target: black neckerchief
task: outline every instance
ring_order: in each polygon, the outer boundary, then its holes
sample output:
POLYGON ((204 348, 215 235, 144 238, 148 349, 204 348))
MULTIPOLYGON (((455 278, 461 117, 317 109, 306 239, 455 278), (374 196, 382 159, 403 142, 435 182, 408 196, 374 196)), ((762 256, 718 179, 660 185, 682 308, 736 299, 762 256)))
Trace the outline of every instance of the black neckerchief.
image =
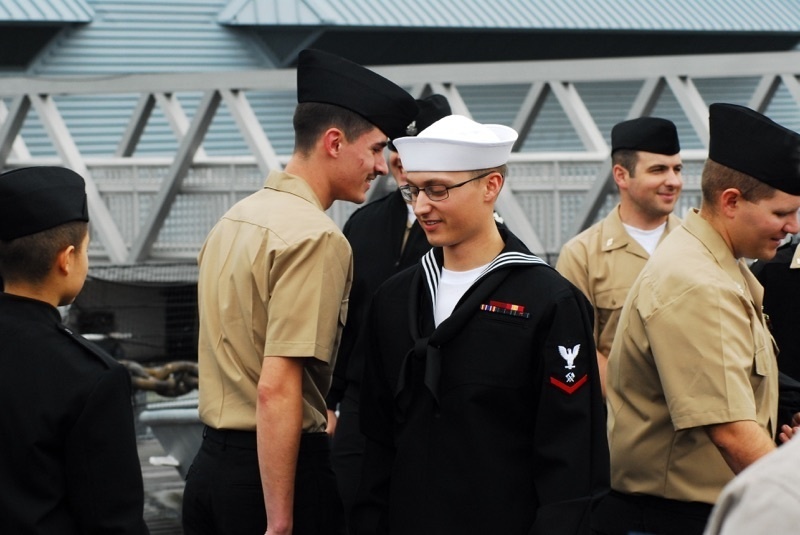
POLYGON ((411 402, 415 374, 421 375, 425 386, 431 394, 438 410, 441 369, 441 348, 461 332, 466 324, 474 315, 484 300, 506 279, 512 266, 546 264, 542 259, 530 253, 518 238, 506 230, 500 230, 506 246, 480 275, 459 301, 450 316, 437 327, 433 328, 433 311, 443 264, 443 253, 441 248, 434 248, 421 258, 421 268, 415 271, 411 282, 408 308, 410 335, 415 345, 404 355, 395 392, 395 402, 402 420, 411 402), (431 308, 429 316, 423 313, 424 305, 431 308), (427 336, 423 336, 422 332, 432 332, 427 336), (426 294, 430 299, 423 299, 426 294))

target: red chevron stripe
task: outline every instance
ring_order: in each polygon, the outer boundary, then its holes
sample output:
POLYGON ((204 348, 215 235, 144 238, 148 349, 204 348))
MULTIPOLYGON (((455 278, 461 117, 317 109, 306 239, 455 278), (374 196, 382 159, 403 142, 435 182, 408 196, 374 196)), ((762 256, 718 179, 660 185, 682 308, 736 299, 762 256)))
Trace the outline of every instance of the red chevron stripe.
POLYGON ((569 385, 553 377, 550 378, 550 383, 557 387, 561 389, 568 394, 572 394, 588 380, 588 375, 584 375, 584 376, 573 384, 569 385))

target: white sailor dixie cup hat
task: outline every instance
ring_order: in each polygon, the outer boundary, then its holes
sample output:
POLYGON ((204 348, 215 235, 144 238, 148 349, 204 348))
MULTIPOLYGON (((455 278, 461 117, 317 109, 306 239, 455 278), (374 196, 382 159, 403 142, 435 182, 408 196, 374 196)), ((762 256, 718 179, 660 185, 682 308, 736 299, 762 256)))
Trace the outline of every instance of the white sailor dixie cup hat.
POLYGON ((499 166, 507 163, 512 147, 518 136, 517 132, 509 127, 497 124, 481 124, 461 115, 450 115, 437 121, 416 136, 397 138, 393 142, 397 149, 406 171, 464 171, 485 169, 499 166))

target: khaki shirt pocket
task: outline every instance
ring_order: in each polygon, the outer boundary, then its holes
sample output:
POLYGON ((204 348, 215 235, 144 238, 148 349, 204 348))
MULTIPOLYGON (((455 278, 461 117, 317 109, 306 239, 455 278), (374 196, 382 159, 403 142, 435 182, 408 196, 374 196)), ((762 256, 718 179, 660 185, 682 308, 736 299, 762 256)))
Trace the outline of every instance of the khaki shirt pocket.
POLYGON ((759 376, 765 377, 771 374, 773 363, 773 356, 774 354, 770 347, 772 343, 763 339, 756 339, 757 344, 755 349, 754 362, 754 373, 759 376))
POLYGON ((595 325, 596 341, 598 348, 602 353, 607 354, 609 350, 616 331, 621 311, 630 288, 613 288, 595 293, 595 325))
POLYGON ((753 373, 758 376, 765 377, 771 374, 774 364, 774 358, 777 354, 775 341, 764 324, 762 324, 758 316, 753 315, 751 318, 751 325, 754 347, 754 358, 753 373))

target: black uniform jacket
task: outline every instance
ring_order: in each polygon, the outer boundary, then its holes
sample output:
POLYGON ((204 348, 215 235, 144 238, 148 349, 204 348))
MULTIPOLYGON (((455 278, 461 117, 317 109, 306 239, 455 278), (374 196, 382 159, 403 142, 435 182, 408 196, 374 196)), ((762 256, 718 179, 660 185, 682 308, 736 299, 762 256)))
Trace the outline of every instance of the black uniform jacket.
POLYGON ((791 264, 798 242, 793 241, 780 247, 774 258, 768 261, 758 261, 752 264, 751 269, 764 288, 764 310, 770 318, 769 326, 780 351, 778 355, 778 364, 779 370, 800 382, 800 329, 798 329, 798 319, 800 315, 800 269, 790 269, 791 264))
POLYGON ((0 534, 141 534, 149 532, 143 520, 143 484, 136 446, 129 375, 126 369, 88 341, 71 333, 62 323, 57 309, 43 302, 0 293, 0 406, 4 409, 0 418, 0 534))
POLYGON ((425 255, 420 264, 390 279, 376 293, 368 318, 368 354, 362 386, 361 429, 368 438, 359 502, 351 518, 356 533, 428 534, 537 534, 588 533, 592 499, 608 490, 609 471, 605 415, 597 371, 590 305, 580 291, 530 251, 511 233, 501 230, 507 246, 460 300, 451 316, 434 329, 433 307, 442 261, 440 248, 425 255))
POLYGON ((333 377, 332 385, 327 398, 328 407, 332 409, 341 401, 347 386, 360 380, 362 372, 362 358, 353 352, 358 334, 363 323, 372 295, 379 286, 391 276, 416 263, 431 248, 420 225, 415 221, 409 232, 405 247, 402 243, 407 221, 407 207, 398 189, 391 193, 362 207, 353 213, 342 230, 353 250, 354 276, 349 299, 348 317, 343 332, 333 377))
POLYGON ((800 410, 800 331, 798 327, 798 317, 800 317, 800 269, 791 269, 791 265, 796 249, 799 245, 796 237, 791 241, 781 246, 774 258, 768 261, 756 261, 751 266, 752 271, 764 288, 764 311, 769 318, 768 325, 778 347, 779 391, 778 425, 791 425, 792 416, 800 410))

